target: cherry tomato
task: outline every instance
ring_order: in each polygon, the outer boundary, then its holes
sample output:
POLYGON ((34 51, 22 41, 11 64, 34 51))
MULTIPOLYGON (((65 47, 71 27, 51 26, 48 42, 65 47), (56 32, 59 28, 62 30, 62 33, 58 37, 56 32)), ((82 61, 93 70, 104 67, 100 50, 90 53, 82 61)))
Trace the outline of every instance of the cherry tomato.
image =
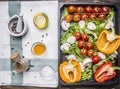
POLYGON ((93 8, 93 12, 95 13, 99 13, 101 11, 100 7, 96 6, 93 8))
POLYGON ((88 56, 91 56, 89 57, 93 56, 94 52, 94 50, 93 49, 89 49, 88 52, 88 56))
POLYGON ((77 13, 81 13, 84 12, 84 8, 82 6, 78 6, 76 10, 77 13))
POLYGON ((85 44, 87 49, 92 49, 94 46, 95 45, 91 42, 86 42, 86 44, 85 44))
POLYGON ((87 34, 83 34, 82 37, 82 38, 84 41, 88 41, 89 40, 89 36, 87 34))
POLYGON ((92 11, 92 10, 91 6, 86 6, 85 9, 86 13, 91 13, 92 11))
POLYGON ((80 15, 76 14, 74 14, 73 17, 73 21, 75 22, 79 22, 80 20, 80 15))
POLYGON ((89 17, 88 16, 87 14, 82 14, 80 18, 82 20, 84 20, 89 17))
POLYGON ((75 7, 73 6, 69 6, 68 9, 69 14, 70 13, 74 13, 75 9, 75 7))
POLYGON ((82 48, 80 51, 83 56, 86 56, 87 54, 88 53, 86 48, 82 48))
POLYGON ((74 34, 74 38, 75 37, 77 41, 81 39, 82 38, 80 32, 75 32, 74 34))
POLYGON ((104 6, 101 8, 102 13, 103 12, 109 12, 110 9, 108 8, 110 7, 104 6))
POLYGON ((106 17, 104 14, 99 14, 98 17, 99 20, 103 20, 107 18, 106 17))
POLYGON ((78 46, 79 48, 83 48, 85 44, 86 43, 82 40, 78 41, 78 46))
POLYGON ((67 17, 65 18, 67 22, 71 22, 72 20, 72 15, 69 14, 65 16, 67 17))
POLYGON ((99 57, 100 56, 96 55, 92 57, 92 62, 96 64, 97 63, 99 62, 99 57))
POLYGON ((89 14, 89 19, 93 20, 94 18, 95 20, 96 16, 95 14, 91 14, 90 16, 89 14))

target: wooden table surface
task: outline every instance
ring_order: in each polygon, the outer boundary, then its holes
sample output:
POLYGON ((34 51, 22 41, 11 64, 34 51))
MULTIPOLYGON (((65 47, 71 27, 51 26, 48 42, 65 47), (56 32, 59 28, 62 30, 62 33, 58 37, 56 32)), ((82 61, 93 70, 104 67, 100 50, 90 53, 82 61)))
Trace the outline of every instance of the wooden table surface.
MULTIPOLYGON (((118 85, 115 85, 115 86, 109 86, 109 87, 87 87, 87 86, 86 87, 71 87, 71 88, 68 87, 62 87, 60 86, 57 89, 120 89, 120 81, 118 85)), ((53 89, 53 88, 40 88, 40 87, 29 87, 29 86, 25 86, 23 87, 23 86, 0 86, 0 89, 53 89)), ((70 2, 72 1, 75 2, 75 1, 79 1, 79 2, 93 2, 93 1, 96 1, 96 0, 59 0, 59 2, 65 2, 66 1, 66 2, 70 2)), ((120 3, 120 0, 99 0, 99 1, 102 1, 102 2, 115 2, 115 3, 120 3)), ((20 1, 33 1, 33 0, 20 0, 20 1)), ((0 0, 0 1, 7 1, 7 0, 0 0)), ((38 1, 42 1, 42 0, 38 0, 38 1)), ((16 1, 19 1, 19 0, 16 0, 16 1)), ((119 76, 119 79, 120 79, 120 76, 119 76)), ((9 2, 10 0, 8 0, 9 2)), ((13 0, 11 0, 12 2, 13 0)), ((50 0, 48 0, 49 2, 50 0)), ((44 1, 45 1, 45 0, 44 1)), ((46 1, 47 1, 47 0, 46 1)), ((97 0, 98 1, 98 0, 97 0)), ((120 73, 119 73, 120 74, 120 73)))

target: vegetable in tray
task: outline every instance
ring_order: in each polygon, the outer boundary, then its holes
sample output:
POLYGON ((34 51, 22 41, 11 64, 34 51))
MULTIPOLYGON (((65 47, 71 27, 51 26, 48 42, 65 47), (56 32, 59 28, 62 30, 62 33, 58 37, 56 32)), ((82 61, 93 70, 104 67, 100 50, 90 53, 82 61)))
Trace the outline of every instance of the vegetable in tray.
POLYGON ((114 26, 113 19, 115 15, 115 12, 113 7, 105 6, 94 6, 90 5, 86 6, 79 6, 69 5, 71 6, 65 7, 61 17, 61 30, 63 30, 60 41, 61 45, 60 47, 62 54, 65 54, 66 61, 64 61, 60 64, 59 69, 60 76, 62 80, 66 83, 74 83, 84 81, 88 81, 93 77, 96 82, 101 83, 108 81, 112 79, 116 76, 116 71, 114 70, 120 70, 120 67, 114 66, 115 60, 118 54, 117 49, 119 48, 120 42, 120 35, 115 34, 115 30, 114 26))

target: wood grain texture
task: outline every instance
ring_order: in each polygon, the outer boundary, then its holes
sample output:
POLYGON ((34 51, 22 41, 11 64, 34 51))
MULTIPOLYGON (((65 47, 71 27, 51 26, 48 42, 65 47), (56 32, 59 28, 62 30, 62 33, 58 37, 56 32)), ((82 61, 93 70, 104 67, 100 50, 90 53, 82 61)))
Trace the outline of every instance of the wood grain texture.
POLYGON ((120 87, 108 87, 110 88, 106 87, 77 87, 67 88, 63 87, 53 88, 47 88, 33 87, 24 87, 18 86, 20 87, 16 86, 3 86, 5 87, 1 87, 1 89, 120 89, 120 87))

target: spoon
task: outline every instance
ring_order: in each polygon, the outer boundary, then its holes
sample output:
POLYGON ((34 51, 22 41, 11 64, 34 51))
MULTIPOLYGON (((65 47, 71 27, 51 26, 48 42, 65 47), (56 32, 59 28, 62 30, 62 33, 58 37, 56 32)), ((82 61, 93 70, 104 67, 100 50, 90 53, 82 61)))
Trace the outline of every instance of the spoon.
POLYGON ((22 33, 22 26, 23 14, 20 14, 18 18, 17 26, 16 27, 16 31, 20 33, 21 31, 22 33))

